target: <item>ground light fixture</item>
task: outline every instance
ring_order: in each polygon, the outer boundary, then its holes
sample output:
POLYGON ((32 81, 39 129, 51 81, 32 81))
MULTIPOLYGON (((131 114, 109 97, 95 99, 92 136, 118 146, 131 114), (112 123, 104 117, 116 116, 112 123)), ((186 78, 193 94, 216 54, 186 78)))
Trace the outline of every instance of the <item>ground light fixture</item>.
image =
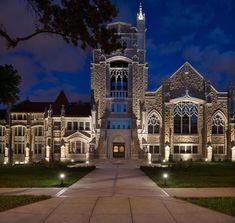
POLYGON ((167 184, 167 182, 168 174, 166 173, 163 174, 164 182, 165 187, 167 184))
POLYGON ((59 175, 61 182, 60 186, 63 186, 64 185, 64 181, 65 175, 66 174, 62 173, 59 175))

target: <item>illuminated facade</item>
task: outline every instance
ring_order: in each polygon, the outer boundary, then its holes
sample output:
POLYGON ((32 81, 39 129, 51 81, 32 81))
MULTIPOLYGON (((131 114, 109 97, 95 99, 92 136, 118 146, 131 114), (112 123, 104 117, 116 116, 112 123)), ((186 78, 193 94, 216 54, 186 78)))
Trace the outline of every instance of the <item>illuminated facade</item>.
POLYGON ((155 91, 148 91, 148 66, 146 62, 145 33, 145 17, 140 6, 140 10, 137 16, 137 26, 134 27, 127 23, 119 22, 109 24, 108 28, 115 28, 120 36, 123 50, 114 52, 110 55, 106 55, 99 49, 94 50, 91 66, 91 104, 70 103, 62 91, 55 101, 46 103, 25 101, 17 105, 9 112, 1 111, 0 116, 0 163, 17 162, 32 162, 56 160, 64 161, 79 160, 88 161, 92 159, 138 159, 147 161, 180 160, 235 160, 235 144, 234 91, 219 92, 197 71, 187 62, 183 65, 173 74, 155 91))

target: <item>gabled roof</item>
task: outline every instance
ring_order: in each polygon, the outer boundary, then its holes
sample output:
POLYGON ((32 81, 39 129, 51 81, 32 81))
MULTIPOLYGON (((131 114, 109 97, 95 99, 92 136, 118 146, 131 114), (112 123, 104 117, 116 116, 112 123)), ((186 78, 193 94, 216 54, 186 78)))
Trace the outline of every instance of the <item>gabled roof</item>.
POLYGON ((65 94, 64 91, 61 91, 58 96, 54 104, 62 105, 67 106, 69 105, 69 103, 68 99, 65 94))
POLYGON ((87 117, 91 115, 91 112, 90 103, 70 103, 68 99, 63 91, 62 90, 56 99, 55 102, 33 102, 29 100, 24 101, 14 106, 11 110, 11 112, 21 113, 43 113, 51 107, 52 107, 52 116, 60 116, 61 114, 61 108, 64 107, 65 112, 65 116, 80 117, 87 117))

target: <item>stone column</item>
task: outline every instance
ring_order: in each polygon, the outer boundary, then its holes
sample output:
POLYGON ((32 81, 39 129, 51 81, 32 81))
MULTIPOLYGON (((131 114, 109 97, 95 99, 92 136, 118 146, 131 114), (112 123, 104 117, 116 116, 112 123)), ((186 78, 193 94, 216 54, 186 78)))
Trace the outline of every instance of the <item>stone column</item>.
POLYGON ((59 155, 61 155, 60 159, 62 162, 65 161, 65 147, 63 144, 61 147, 61 154, 59 155))
POLYGON ((9 148, 5 147, 4 156, 4 164, 8 164, 9 162, 9 148))
POLYGON ((28 163, 29 161, 29 147, 26 147, 25 150, 25 163, 28 163))
POLYGON ((152 157, 151 159, 152 154, 148 152, 147 155, 148 160, 148 164, 151 164, 152 162, 152 157))
POLYGON ((47 145, 46 148, 46 161, 48 161, 49 163, 50 159, 50 146, 47 145))
POLYGON ((231 159, 234 163, 235 161, 235 146, 233 146, 231 150, 232 150, 232 154, 231 159))
POLYGON ((167 144, 165 147, 165 161, 169 161, 170 153, 170 148, 167 144))
POLYGON ((212 152, 213 154, 213 150, 212 146, 208 146, 207 149, 207 161, 212 161, 212 154, 213 156, 212 152))

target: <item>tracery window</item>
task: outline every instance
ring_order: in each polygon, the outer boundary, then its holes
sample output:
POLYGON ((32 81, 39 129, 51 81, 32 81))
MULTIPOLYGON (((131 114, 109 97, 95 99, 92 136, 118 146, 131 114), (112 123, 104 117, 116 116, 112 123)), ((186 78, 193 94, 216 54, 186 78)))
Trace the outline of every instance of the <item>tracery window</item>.
POLYGON ((180 102, 174 105, 174 133, 179 134, 194 134, 198 133, 198 109, 197 105, 191 102, 180 102))
POLYGON ((116 62, 111 63, 110 72, 110 89, 111 97, 120 98, 124 98, 128 97, 128 71, 129 73, 128 63, 120 61, 116 61, 116 62))
POLYGON ((148 133, 151 134, 158 134, 160 131, 160 121, 158 117, 154 114, 153 114, 149 117, 148 122, 148 133))
POLYGON ((220 115, 219 113, 215 115, 212 120, 212 134, 224 134, 224 127, 225 123, 223 118, 221 114, 220 115))

